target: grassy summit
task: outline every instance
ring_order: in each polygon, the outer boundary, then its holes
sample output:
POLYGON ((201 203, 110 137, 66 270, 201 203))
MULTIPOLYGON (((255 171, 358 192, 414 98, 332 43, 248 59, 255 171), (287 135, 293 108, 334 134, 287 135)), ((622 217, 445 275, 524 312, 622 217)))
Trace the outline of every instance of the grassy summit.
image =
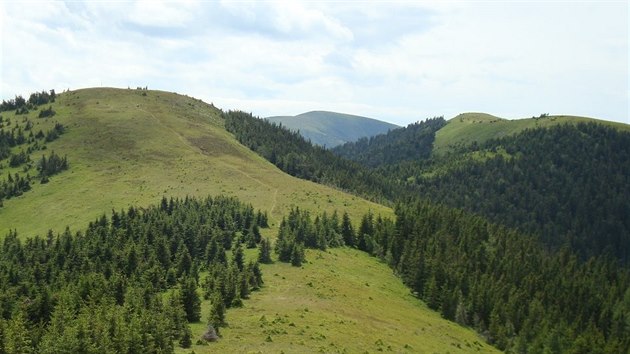
POLYGON ((444 153, 457 144, 468 145, 474 142, 481 143, 489 139, 498 138, 513 135, 527 129, 546 127, 567 123, 574 124, 581 122, 595 122, 612 126, 624 130, 630 130, 630 125, 584 117, 559 115, 555 116, 546 116, 535 118, 509 120, 482 113, 463 113, 449 120, 447 124, 436 133, 436 137, 434 145, 434 152, 438 154, 444 153))
MULTIPOLYGON (((60 233, 67 225, 76 230, 104 213, 134 205, 146 205, 158 202, 162 196, 211 195, 222 194, 235 196, 269 213, 272 223, 277 222, 293 204, 312 211, 346 209, 356 217, 371 209, 375 212, 389 214, 389 209, 330 188, 289 176, 239 143, 224 128, 218 110, 211 105, 189 97, 167 92, 103 88, 93 88, 61 93, 52 107, 57 113, 54 117, 46 119, 37 118, 36 110, 28 114, 29 119, 37 122, 35 129, 58 121, 66 127, 66 133, 59 139, 47 145, 47 150, 53 150, 61 156, 67 155, 71 169, 53 177, 48 184, 34 183, 32 189, 19 197, 6 200, 0 211, 0 235, 4 235, 11 229, 16 229, 22 237, 45 234, 49 228, 60 233)), ((18 124, 24 116, 15 116, 13 112, 3 112, 1 116, 18 124)), ((36 152, 33 157, 39 158, 42 152, 36 152)))

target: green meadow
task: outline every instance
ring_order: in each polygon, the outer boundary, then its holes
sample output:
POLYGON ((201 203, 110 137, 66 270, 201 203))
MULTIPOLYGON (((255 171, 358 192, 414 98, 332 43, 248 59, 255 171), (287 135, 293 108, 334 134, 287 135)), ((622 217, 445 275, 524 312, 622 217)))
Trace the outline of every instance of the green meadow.
MULTIPOLYGON (((373 353, 382 352, 405 353, 491 353, 499 351, 489 345, 472 330, 443 319, 410 293, 387 265, 361 251, 345 248, 324 250, 306 250, 307 263, 299 268, 280 262, 261 266, 265 285, 260 291, 254 292, 241 308, 231 309, 227 312, 228 327, 220 329, 222 337, 217 342, 194 346, 189 349, 177 349, 181 353, 243 353, 373 353)), ((206 330, 205 320, 210 306, 205 300, 202 306, 202 323, 192 324, 193 344, 206 330)))

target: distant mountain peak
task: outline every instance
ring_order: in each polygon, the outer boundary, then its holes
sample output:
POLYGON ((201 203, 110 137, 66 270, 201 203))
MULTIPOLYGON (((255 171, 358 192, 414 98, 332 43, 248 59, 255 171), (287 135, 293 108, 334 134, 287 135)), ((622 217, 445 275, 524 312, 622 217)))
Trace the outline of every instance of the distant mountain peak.
POLYGON ((356 115, 320 110, 306 112, 295 116, 275 116, 266 118, 269 122, 278 123, 291 130, 299 131, 301 135, 315 144, 329 148, 355 141, 363 137, 369 137, 385 133, 390 130, 399 128, 399 126, 371 118, 356 115))

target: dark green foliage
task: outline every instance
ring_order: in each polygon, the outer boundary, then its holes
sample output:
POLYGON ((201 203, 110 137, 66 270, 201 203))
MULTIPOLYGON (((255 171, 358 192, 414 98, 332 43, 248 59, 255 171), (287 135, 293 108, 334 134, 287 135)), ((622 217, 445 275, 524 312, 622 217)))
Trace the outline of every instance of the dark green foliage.
POLYGON ((399 188, 376 173, 372 172, 358 164, 338 157, 331 152, 322 147, 314 146, 297 133, 240 111, 231 111, 223 114, 226 129, 235 135, 241 143, 265 158, 290 175, 342 189, 351 191, 362 196, 382 202, 393 198, 399 188))
POLYGON ((271 246, 270 242, 268 238, 263 238, 265 239, 262 239, 259 245, 259 252, 258 261, 261 263, 265 264, 269 264, 273 262, 271 256, 271 246))
POLYGON ((30 161, 30 156, 23 150, 22 150, 17 154, 11 154, 9 161, 9 166, 12 167, 17 167, 29 161, 30 161))
POLYGON ((54 353, 79 352, 173 352, 173 342, 187 347, 192 343, 187 322, 200 320, 200 301, 195 277, 199 264, 208 270, 214 288, 232 294, 231 302, 238 303, 242 295, 258 288, 262 283, 260 272, 256 264, 246 265, 241 273, 235 265, 227 272, 224 264, 217 260, 205 265, 205 251, 215 235, 200 230, 216 230, 234 235, 245 226, 246 215, 252 214, 252 208, 228 197, 199 199, 169 200, 166 211, 159 207, 150 207, 142 210, 131 207, 128 211, 112 212, 111 219, 103 216, 90 224, 85 231, 71 234, 69 230, 56 236, 51 233, 44 239, 37 237, 21 242, 13 232, 3 238, 0 248, 0 343, 7 351, 54 353), (164 301, 162 292, 172 286, 178 286, 164 301), (170 281, 180 271, 181 279, 170 281))
POLYGON ((211 298, 211 308, 208 320, 208 324, 213 326, 216 330, 221 327, 225 325, 225 313, 226 309, 225 304, 220 292, 215 291, 211 298))
POLYGON ((65 129, 63 125, 56 123, 53 129, 47 132, 45 138, 45 142, 50 142, 56 140, 60 135, 64 133, 65 129))
POLYGON ((60 157, 54 153, 54 150, 47 159, 44 154, 37 164, 37 169, 42 183, 48 182, 48 178, 63 171, 68 169, 69 167, 67 160, 67 157, 60 157))
POLYGON ((492 220, 539 236, 542 241, 552 249, 557 250, 566 245, 577 252, 583 260, 591 256, 608 254, 627 264, 630 260, 630 171, 630 133, 593 123, 574 125, 562 125, 547 129, 527 130, 513 137, 489 141, 481 146, 463 149, 463 157, 475 152, 500 153, 481 161, 452 157, 437 162, 433 169, 447 171, 432 177, 416 179, 423 195, 445 204, 482 214, 492 220))
POLYGON ((288 217, 282 219, 275 246, 275 251, 278 255, 278 259, 282 262, 290 262, 296 266, 300 266, 304 260, 304 248, 311 248, 325 250, 331 240, 335 245, 341 245, 341 237, 339 233, 340 227, 336 216, 331 218, 324 214, 313 222, 308 212, 296 208, 291 210, 288 217))
MULTIPOLYGON (((497 347, 518 352, 592 352, 617 353, 630 347, 627 317, 630 298, 630 273, 609 258, 592 258, 583 263, 567 247, 553 255, 544 250, 537 239, 488 222, 481 218, 456 210, 422 203, 397 206, 395 233, 382 221, 383 227, 374 227, 373 248, 385 251, 380 257, 388 261, 409 287, 433 309, 439 311, 446 318, 475 328, 497 347)), ((363 220, 369 225, 369 215, 363 220)))
POLYGON ((196 322, 200 320, 201 314, 201 300, 197 292, 197 284, 194 278, 188 276, 183 278, 180 280, 179 297, 184 309, 186 316, 186 320, 189 322, 196 322))
POLYGON ((16 96, 15 99, 11 99, 7 101, 3 100, 0 106, 0 111, 18 110, 19 114, 28 113, 28 108, 33 109, 38 106, 41 105, 55 102, 56 96, 54 89, 47 92, 45 91, 32 93, 29 98, 28 101, 21 96, 16 96))
POLYGON ((242 272, 244 268, 244 255, 243 250, 240 243, 239 243, 233 251, 232 263, 238 268, 239 272, 242 272))
POLYGON ((355 235, 349 216, 346 212, 344 212, 342 220, 341 231, 342 237, 345 244, 346 245, 350 247, 354 247, 355 245, 355 235))
POLYGON ((304 261, 305 256, 304 247, 302 243, 293 243, 291 253, 291 257, 290 261, 292 266, 299 267, 301 266, 304 261))
POLYGON ((48 108, 40 110, 39 114, 38 115, 39 118, 46 118, 54 116, 56 113, 52 108, 52 106, 49 106, 48 108))
POLYGON ((362 138, 355 142, 351 142, 331 149, 335 154, 373 168, 388 165, 396 164, 407 161, 415 161, 421 159, 427 159, 431 155, 436 132, 447 123, 442 116, 425 120, 426 121, 410 124, 406 128, 392 130, 387 133, 367 138, 362 138))
POLYGON ((31 186, 30 182, 31 178, 28 174, 25 178, 17 173, 13 174, 15 175, 7 174, 7 179, 1 182, 0 183, 0 201, 21 195, 25 192, 30 190, 31 186))
MULTIPOLYGON (((30 154, 35 151, 45 148, 44 141, 44 136, 46 142, 52 141, 58 138, 64 131, 63 125, 56 123, 54 128, 48 132, 45 137, 41 131, 34 137, 31 132, 28 139, 24 136, 24 131, 21 126, 15 126, 11 129, 0 128, 0 160, 9 158, 7 162, 10 167, 16 167, 23 166, 23 173, 29 171, 33 166, 30 154), (12 148, 26 144, 30 144, 26 150, 22 149, 18 152, 11 152, 12 148)), ((2 205, 2 200, 18 196, 31 189, 31 184, 34 177, 30 176, 27 172, 26 176, 17 174, 9 175, 6 180, 0 180, 0 208, 2 205)), ((37 166, 38 170, 38 177, 41 183, 48 183, 49 177, 68 168, 68 164, 66 156, 62 158, 52 152, 47 159, 45 155, 38 162, 37 166)), ((32 125, 29 126, 30 120, 24 118, 25 123, 25 128, 31 129, 32 125)))

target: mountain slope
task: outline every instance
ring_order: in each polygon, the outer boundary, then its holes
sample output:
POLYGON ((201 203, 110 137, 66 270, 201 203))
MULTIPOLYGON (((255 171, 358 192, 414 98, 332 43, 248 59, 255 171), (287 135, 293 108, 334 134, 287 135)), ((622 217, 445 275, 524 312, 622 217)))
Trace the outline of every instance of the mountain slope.
POLYGON ((268 121, 282 125, 287 128, 294 131, 298 131, 307 139, 311 140, 312 143, 330 148, 340 145, 347 142, 355 141, 362 137, 368 137, 384 133, 388 131, 399 127, 395 125, 377 120, 360 116, 324 111, 313 111, 294 116, 278 116, 266 118, 268 121))
POLYGON ((611 126, 623 130, 630 130, 630 125, 584 117, 559 115, 555 116, 545 116, 523 119, 508 120, 483 113, 463 113, 449 120, 445 126, 437 132, 434 147, 434 153, 441 154, 450 151, 457 146, 465 146, 475 142, 479 144, 484 142, 489 139, 503 137, 513 135, 526 129, 549 127, 565 123, 576 124, 580 122, 594 122, 611 126))
MULTIPOLYGON (((61 122, 68 130, 61 138, 48 144, 47 148, 62 156, 66 154, 71 168, 49 180, 49 184, 38 184, 21 196, 4 201, 4 207, 0 208, 0 235, 4 235, 11 229, 16 229, 21 236, 44 235, 50 227, 59 233, 67 226, 75 229, 114 209, 119 210, 130 205, 146 205, 154 203, 163 196, 223 194, 234 196, 270 213, 271 222, 277 222, 293 204, 315 211, 347 208, 354 217, 369 209, 386 214, 391 213, 389 209, 317 184, 295 178, 287 175, 239 143, 225 130, 219 110, 198 100, 168 92, 98 88, 81 90, 60 94, 51 107, 58 113, 48 121, 36 118, 37 112, 28 113, 37 123, 36 127, 54 122, 61 122)), ((2 117, 19 123, 24 116, 15 117, 13 112, 3 112, 2 117)))
MULTIPOLYGON (((103 89, 86 89, 61 94, 51 106, 58 113, 48 120, 39 120, 29 113, 36 126, 61 122, 66 128, 64 135, 46 148, 68 158, 70 169, 52 177, 47 184, 34 184, 32 189, 20 196, 5 200, 0 212, 0 238, 10 229, 17 229, 21 238, 45 234, 49 228, 61 233, 67 224, 74 230, 85 229, 85 225, 103 214, 133 206, 138 210, 158 202, 162 196, 178 196, 220 194, 235 196, 269 213, 271 228, 263 233, 273 237, 280 219, 293 206, 312 211, 348 211, 356 224, 361 215, 370 210, 377 215, 392 216, 392 210, 337 190, 289 176, 239 143, 224 128, 219 110, 198 100, 166 92, 137 90, 103 89)), ((334 351, 340 348, 375 350, 392 348, 400 352, 435 351, 446 347, 452 352, 495 351, 472 331, 442 319, 411 296, 399 280, 392 276, 386 265, 358 251, 340 249, 327 252, 308 251, 305 268, 290 268, 285 264, 262 265, 266 288, 241 310, 227 312, 228 327, 217 346, 229 353, 263 348, 260 339, 266 340, 266 335, 273 336, 273 350, 292 351, 301 348, 334 351), (288 336, 270 332, 261 337, 260 318, 264 313, 271 323, 278 316, 290 316, 296 327, 284 322, 288 336)), ((201 321, 192 324, 195 341, 205 328, 206 312, 201 321)), ((1 114, 14 125, 24 121, 10 111, 1 114)), ((196 351, 214 351, 214 346, 195 347, 196 351)), ((206 299, 201 308, 207 312, 211 304, 206 299)))

